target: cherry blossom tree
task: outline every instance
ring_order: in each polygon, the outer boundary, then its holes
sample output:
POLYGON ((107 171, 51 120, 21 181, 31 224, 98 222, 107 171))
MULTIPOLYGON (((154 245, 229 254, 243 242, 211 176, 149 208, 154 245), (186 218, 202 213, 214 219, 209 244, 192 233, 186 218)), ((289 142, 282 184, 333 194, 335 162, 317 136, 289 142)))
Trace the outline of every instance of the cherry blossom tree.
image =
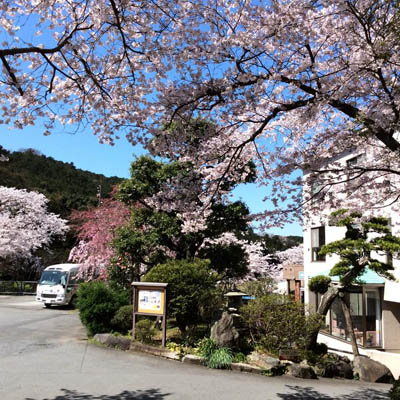
POLYGON ((95 277, 102 279, 107 279, 107 270, 115 253, 111 243, 115 235, 115 230, 123 225, 128 221, 130 214, 129 208, 123 203, 113 198, 102 199, 102 203, 97 207, 84 211, 74 211, 71 215, 71 219, 75 224, 78 234, 78 244, 72 248, 69 258, 72 261, 81 264, 81 273, 85 278, 89 280, 95 277))
MULTIPOLYGON (((140 142, 156 154, 193 162, 203 179, 203 208, 210 207, 212 198, 219 194, 225 195, 223 180, 229 177, 237 181, 245 179, 250 159, 257 163, 259 183, 273 188, 273 205, 284 212, 268 211, 258 217, 266 219, 268 225, 279 225, 298 216, 302 204, 299 168, 327 178, 324 165, 346 150, 365 146, 375 154, 371 161, 358 171, 361 181, 353 187, 358 188, 379 180, 382 175, 391 178, 399 175, 399 141, 396 136, 400 119, 399 83, 400 71, 399 8, 396 0, 322 0, 311 2, 307 0, 223 0, 219 1, 169 0, 134 2, 119 0, 5 0, 0 4, 2 42, 0 58, 3 67, 0 79, 2 122, 19 128, 34 124, 38 118, 45 118, 45 134, 62 125, 72 132, 88 124, 101 141, 111 143, 122 133, 134 144, 140 142), (196 118, 213 121, 213 128, 203 130, 193 143, 193 130, 189 127, 196 118)), ((189 220, 204 218, 198 210, 186 203, 181 210, 189 220)), ((396 179, 390 179, 390 189, 382 195, 395 201, 400 193, 396 179)), ((328 171, 335 175, 343 173, 342 167, 328 171)), ((377 203, 369 195, 363 202, 377 203)))
POLYGON ((299 245, 288 249, 271 254, 263 255, 262 250, 258 248, 258 243, 254 244, 250 244, 247 251, 252 255, 250 258, 250 272, 249 277, 256 278, 256 277, 269 276, 273 277, 278 282, 283 280, 283 268, 287 265, 303 265, 303 245, 299 245))
POLYGON ((260 241, 250 241, 245 239, 241 239, 231 232, 227 232, 216 238, 205 240, 204 245, 236 245, 241 247, 244 251, 247 259, 248 273, 243 279, 246 280, 250 280, 268 277, 278 281, 282 280, 282 273, 284 265, 303 264, 303 245, 295 246, 282 251, 275 252, 271 254, 266 254, 264 249, 260 241))
POLYGON ((63 235, 68 229, 67 222, 56 215, 47 211, 47 200, 45 196, 36 192, 31 192, 0 186, 0 259, 26 259, 31 258, 32 254, 39 248, 48 246, 56 236, 63 235))

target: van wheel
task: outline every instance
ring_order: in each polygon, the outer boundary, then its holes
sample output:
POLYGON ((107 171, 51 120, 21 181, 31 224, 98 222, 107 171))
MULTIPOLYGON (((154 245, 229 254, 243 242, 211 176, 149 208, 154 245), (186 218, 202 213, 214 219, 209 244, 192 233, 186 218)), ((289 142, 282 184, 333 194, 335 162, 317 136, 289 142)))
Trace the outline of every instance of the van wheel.
POLYGON ((44 303, 44 304, 46 308, 50 308, 51 306, 51 304, 49 303, 44 303))

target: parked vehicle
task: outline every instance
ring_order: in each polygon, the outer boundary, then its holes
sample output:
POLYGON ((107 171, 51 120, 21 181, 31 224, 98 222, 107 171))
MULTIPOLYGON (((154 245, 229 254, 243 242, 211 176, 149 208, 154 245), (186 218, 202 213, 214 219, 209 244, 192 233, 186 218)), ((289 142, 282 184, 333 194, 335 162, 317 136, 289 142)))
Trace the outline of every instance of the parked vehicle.
POLYGON ((79 280, 78 278, 79 266, 78 264, 58 264, 47 267, 43 272, 37 286, 36 296, 36 300, 43 303, 47 307, 54 305, 66 305, 70 304, 73 305, 76 299, 79 280))

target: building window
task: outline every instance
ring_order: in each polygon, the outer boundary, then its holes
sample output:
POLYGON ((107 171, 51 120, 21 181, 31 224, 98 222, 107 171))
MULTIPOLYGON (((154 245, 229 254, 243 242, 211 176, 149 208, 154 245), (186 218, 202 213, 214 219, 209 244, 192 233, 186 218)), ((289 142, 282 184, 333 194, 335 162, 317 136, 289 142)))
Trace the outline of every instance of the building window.
MULTIPOLYGON (((368 288, 365 286, 362 288, 354 288, 345 294, 347 300, 350 305, 350 311, 355 335, 358 345, 365 347, 382 347, 381 332, 381 314, 382 316, 380 290, 377 288, 368 288)), ((331 335, 347 341, 351 341, 346 332, 346 324, 341 304, 340 299, 336 297, 327 315, 326 323, 323 330, 331 335)))
POLYGON ((325 245, 325 227, 320 227, 316 228, 312 228, 311 231, 311 240, 312 260, 313 262, 318 261, 325 261, 325 255, 323 255, 319 254, 319 250, 320 252, 322 246, 325 245))
POLYGON ((348 171, 347 174, 347 179, 348 181, 358 176, 358 174, 362 171, 357 168, 363 165, 365 160, 365 154, 362 154, 355 157, 351 158, 346 161, 346 166, 348 171))

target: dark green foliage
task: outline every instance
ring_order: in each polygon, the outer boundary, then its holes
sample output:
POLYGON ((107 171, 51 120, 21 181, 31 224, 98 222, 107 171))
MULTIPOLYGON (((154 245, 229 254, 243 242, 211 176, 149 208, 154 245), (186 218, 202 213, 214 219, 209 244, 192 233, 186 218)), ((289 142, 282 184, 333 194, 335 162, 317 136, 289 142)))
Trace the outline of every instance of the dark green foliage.
POLYGON ((397 379, 393 384, 393 385, 389 392, 389 398, 392 400, 400 400, 400 379, 397 379))
POLYGON ((207 337, 202 338, 197 344, 197 354, 201 357, 205 359, 209 359, 214 351, 215 351, 219 348, 215 341, 211 338, 207 337))
POLYGON ((144 281, 149 282, 161 282, 168 283, 167 292, 167 309, 168 315, 176 318, 177 325, 182 333, 189 326, 198 324, 202 320, 201 311, 203 306, 207 305, 215 289, 215 285, 218 279, 218 275, 211 271, 208 260, 195 259, 191 261, 187 260, 170 260, 164 264, 160 264, 152 268, 144 277, 144 281))
POLYGON ((294 347, 300 350, 305 349, 307 342, 309 331, 317 326, 321 326, 321 317, 316 314, 307 316, 304 311, 304 306, 300 303, 295 301, 292 297, 276 294, 269 295, 257 298, 241 308, 241 314, 245 323, 249 330, 254 345, 259 347, 268 352, 275 354, 281 349, 289 349, 294 347))
POLYGON ((311 291, 315 293, 317 293, 324 294, 328 289, 331 282, 331 280, 329 277, 322 275, 317 275, 309 280, 309 282, 308 286, 311 291))
POLYGON ((315 365, 321 362, 322 362, 322 357, 328 354, 328 346, 323 343, 316 343, 312 350, 305 350, 301 352, 302 354, 302 358, 307 360, 311 365, 315 365))
POLYGON ((315 347, 314 348, 314 353, 318 355, 324 355, 328 353, 328 346, 324 343, 317 343, 315 347))
POLYGON ((148 319, 141 319, 136 323, 135 328, 135 338, 141 342, 146 343, 151 343, 152 339, 156 332, 156 330, 154 327, 154 323, 152 320, 148 319))
MULTIPOLYGON (((81 210, 95 205, 99 202, 97 197, 99 185, 101 188, 102 196, 107 197, 112 190, 113 186, 121 182, 121 178, 114 177, 108 178, 103 175, 77 169, 72 163, 65 163, 43 155, 32 149, 17 152, 7 153, 9 161, 0 163, 0 186, 14 187, 18 189, 25 189, 42 193, 49 199, 49 211, 56 213, 64 218, 68 217, 72 209, 81 210)), ((5 152, 0 146, 1 153, 5 152)))
POLYGON ((229 368, 234 359, 234 357, 231 350, 225 347, 220 347, 216 344, 214 340, 210 338, 204 338, 198 342, 197 347, 197 354, 203 358, 203 363, 210 368, 219 369, 224 369, 229 368))
POLYGON ((338 226, 342 226, 346 227, 346 231, 345 238, 340 240, 329 243, 322 247, 319 254, 336 254, 340 256, 340 261, 334 265, 330 272, 331 276, 339 276, 342 284, 348 286, 358 282, 359 277, 362 275, 367 267, 388 279, 395 279, 390 271, 393 270, 393 266, 389 263, 382 262, 373 258, 373 254, 383 252, 392 257, 398 257, 400 253, 400 238, 392 235, 388 218, 378 217, 373 217, 363 220, 360 212, 351 212, 346 209, 340 209, 331 214, 330 224, 338 226))
POLYGON ((131 305, 124 305, 118 309, 111 321, 112 327, 113 325, 114 330, 122 334, 126 334, 127 333, 132 329, 133 319, 133 306, 131 305))
POLYGON ((220 274, 222 280, 227 279, 233 279, 240 278, 246 275, 248 271, 248 264, 247 255, 244 248, 240 245, 234 244, 225 245, 221 244, 216 244, 205 247, 199 251, 199 257, 210 260, 213 270, 220 274))
POLYGON ((247 237, 252 241, 260 241, 263 247, 265 254, 272 254, 276 252, 283 251, 288 249, 299 245, 303 243, 303 237, 299 236, 289 236, 271 235, 267 234, 263 235, 260 235, 254 232, 253 232, 247 237))
POLYGON ((228 369, 233 361, 233 356, 231 350, 227 348, 219 348, 213 352, 208 360, 206 365, 210 368, 217 369, 228 369))
POLYGON ((245 363, 247 361, 247 357, 244 353, 240 352, 237 352, 233 354, 233 358, 232 362, 235 363, 245 363))
POLYGON ((170 258, 192 260, 196 257, 210 260, 213 270, 220 274, 220 279, 241 278, 248 272, 247 263, 247 255, 242 247, 234 244, 226 245, 205 243, 208 240, 212 240, 227 232, 232 232, 241 238, 247 236, 250 231, 248 224, 249 212, 248 208, 241 202, 236 202, 229 204, 217 203, 211 204, 212 212, 206 222, 206 228, 200 232, 192 233, 183 232, 183 222, 176 210, 172 209, 168 212, 157 210, 149 199, 160 194, 164 190, 173 190, 175 199, 189 202, 202 206, 199 197, 201 186, 199 178, 189 164, 175 161, 168 163, 160 162, 144 155, 131 164, 131 179, 125 181, 119 186, 118 198, 122 201, 133 206, 130 220, 127 225, 119 229, 112 244, 119 262, 125 259, 135 260, 138 265, 145 265, 149 269, 158 264, 164 263, 170 258), (184 187, 188 182, 193 183, 200 189, 198 193, 187 192, 184 187))
POLYGON ((78 294, 77 306, 79 310, 80 318, 86 328, 89 335, 92 336, 98 333, 107 333, 113 330, 112 320, 117 311, 124 305, 129 305, 129 297, 127 291, 117 291, 108 286, 104 282, 98 281, 83 283, 79 285, 78 294))

